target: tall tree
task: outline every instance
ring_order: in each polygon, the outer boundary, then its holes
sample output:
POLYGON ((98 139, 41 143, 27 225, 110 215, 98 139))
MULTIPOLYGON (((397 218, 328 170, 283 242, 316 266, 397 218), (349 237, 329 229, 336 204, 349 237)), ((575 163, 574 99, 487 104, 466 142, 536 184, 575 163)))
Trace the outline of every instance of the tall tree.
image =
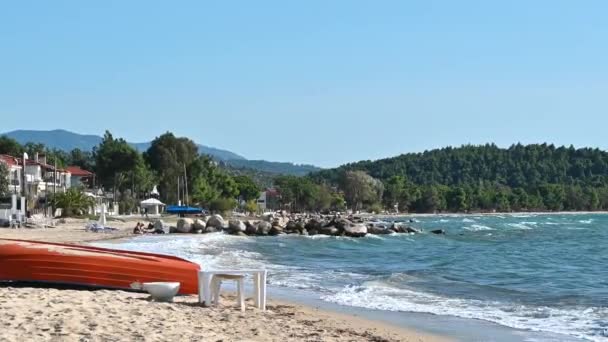
POLYGON ((106 131, 102 141, 94 152, 96 168, 96 172, 100 183, 107 189, 112 188, 115 190, 122 190, 129 186, 127 182, 131 174, 136 168, 139 156, 136 150, 129 145, 123 138, 115 139, 109 131, 106 131))
POLYGON ((0 136, 0 154, 5 154, 10 155, 14 157, 20 157, 24 150, 23 146, 22 146, 15 140, 6 136, 0 136))
POLYGON ((2 162, 0 162, 0 196, 3 196, 9 193, 9 170, 6 164, 2 162))
POLYGON ((152 169, 157 175, 159 182, 159 190, 163 198, 170 203, 178 203, 177 190, 178 186, 184 190, 186 182, 179 181, 184 175, 185 170, 187 183, 191 185, 198 176, 198 174, 192 172, 193 164, 198 161, 198 149, 196 145, 192 140, 185 138, 177 138, 172 133, 168 132, 154 139, 145 154, 145 159, 152 169))
POLYGON ((374 178, 362 171, 348 171, 344 173, 342 181, 342 189, 344 192, 347 202, 356 210, 362 209, 364 204, 373 204, 379 201, 382 197, 384 189, 382 182, 374 178))

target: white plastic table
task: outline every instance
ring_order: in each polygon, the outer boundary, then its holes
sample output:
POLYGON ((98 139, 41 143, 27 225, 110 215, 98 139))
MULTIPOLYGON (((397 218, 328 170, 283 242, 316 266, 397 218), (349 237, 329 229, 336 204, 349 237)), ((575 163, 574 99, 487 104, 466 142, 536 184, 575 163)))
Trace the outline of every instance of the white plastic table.
POLYGON ((199 303, 207 305, 211 305, 211 284, 214 274, 237 275, 252 275, 254 284, 254 299, 256 307, 264 311, 266 310, 266 288, 267 270, 205 270, 203 271, 199 271, 198 275, 199 287, 199 303))

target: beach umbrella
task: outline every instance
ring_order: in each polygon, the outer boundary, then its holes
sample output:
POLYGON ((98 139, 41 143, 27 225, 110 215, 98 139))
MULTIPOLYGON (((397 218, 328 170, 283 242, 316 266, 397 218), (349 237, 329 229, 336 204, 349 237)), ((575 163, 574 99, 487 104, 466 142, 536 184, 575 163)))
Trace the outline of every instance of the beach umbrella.
POLYGON ((152 198, 150 198, 140 202, 142 206, 163 206, 166 205, 157 199, 153 198, 152 198))

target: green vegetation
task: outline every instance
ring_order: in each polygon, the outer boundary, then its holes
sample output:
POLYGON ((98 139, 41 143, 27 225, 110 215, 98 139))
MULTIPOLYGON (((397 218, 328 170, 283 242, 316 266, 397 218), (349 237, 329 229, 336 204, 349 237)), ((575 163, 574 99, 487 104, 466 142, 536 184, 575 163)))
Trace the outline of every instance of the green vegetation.
POLYGON ((275 179, 275 185, 280 193, 280 203, 282 207, 290 209, 295 212, 306 211, 316 211, 339 210, 344 209, 344 201, 343 196, 324 184, 317 184, 307 177, 287 176, 280 176, 275 179))
MULTIPOLYGON (((208 156, 199 154, 199 148, 191 139, 179 138, 168 132, 155 139, 150 143, 147 151, 140 153, 123 139, 115 137, 107 130, 100 143, 90 151, 83 151, 77 148, 68 153, 58 150, 51 150, 40 144, 20 144, 14 140, 4 136, 0 137, 0 153, 20 156, 25 152, 31 155, 43 151, 47 156, 47 163, 52 163, 56 158, 58 166, 76 165, 82 168, 96 173, 97 184, 107 190, 113 191, 121 213, 129 213, 134 211, 139 201, 157 184, 162 200, 166 203, 177 203, 177 189, 179 185, 182 195, 187 185, 189 196, 187 200, 189 204, 211 207, 217 211, 225 212, 237 207, 237 198, 247 202, 258 198, 260 188, 252 179, 245 175, 232 175, 216 165, 208 156)), ((68 195, 55 198, 57 205, 70 205, 64 215, 72 215, 81 209, 72 199, 79 200, 73 190, 68 195)), ((1 177, 0 182, 5 182, 8 177, 1 177)))
MULTIPOLYGON (((36 152, 45 151, 49 165, 56 161, 59 166, 76 165, 97 173, 97 183, 103 185, 106 190, 114 189, 122 211, 130 211, 154 185, 158 183, 162 201, 177 204, 177 187, 183 190, 188 186, 189 204, 211 207, 220 212, 244 202, 247 210, 257 210, 256 200, 261 189, 272 186, 279 190, 281 196, 277 200, 280 207, 297 211, 343 210, 346 206, 356 210, 363 209, 377 211, 383 209, 413 212, 531 211, 586 210, 608 210, 608 152, 590 148, 558 147, 546 144, 525 145, 517 144, 505 149, 494 145, 451 147, 418 153, 405 154, 394 158, 348 164, 338 168, 319 171, 304 177, 293 175, 277 175, 274 168, 267 172, 229 163, 217 163, 209 157, 199 153, 199 147, 192 140, 165 133, 150 143, 147 151, 140 153, 124 140, 115 138, 107 131, 100 143, 91 151, 76 149, 69 152, 47 148, 41 144, 28 143, 24 145, 4 136, 0 136, 0 153, 18 156, 25 152, 32 155, 36 152)), ((289 172, 289 163, 283 163, 277 172, 289 172)), ((5 176, 0 178, 0 192, 5 186, 5 176)))
POLYGON ((305 176, 312 172, 320 171, 320 168, 312 165, 301 165, 285 162, 271 162, 263 160, 253 160, 239 159, 237 160, 228 160, 224 162, 229 166, 235 168, 246 168, 276 175, 286 175, 305 176))
POLYGON ((507 211, 604 210, 608 209, 608 153, 597 149, 566 147, 557 147, 545 144, 524 146, 519 144, 503 149, 491 144, 481 146, 463 146, 459 148, 445 148, 419 153, 406 154, 398 157, 374 161, 364 161, 347 165, 334 169, 321 171, 311 176, 316 182, 335 185, 345 193, 350 206, 355 208, 361 205, 368 208, 375 202, 369 195, 369 190, 352 182, 345 182, 352 171, 360 171, 384 183, 384 194, 375 198, 386 208, 392 209, 396 204, 401 211, 425 212, 507 211))
POLYGON ((0 163, 0 196, 5 196, 9 191, 9 179, 8 181, 9 172, 8 168, 4 163, 0 163))
POLYGON ((70 188, 64 193, 58 193, 50 199, 50 204, 55 208, 62 208, 62 217, 77 216, 86 214, 88 209, 96 204, 93 198, 86 195, 79 189, 75 188, 70 188))

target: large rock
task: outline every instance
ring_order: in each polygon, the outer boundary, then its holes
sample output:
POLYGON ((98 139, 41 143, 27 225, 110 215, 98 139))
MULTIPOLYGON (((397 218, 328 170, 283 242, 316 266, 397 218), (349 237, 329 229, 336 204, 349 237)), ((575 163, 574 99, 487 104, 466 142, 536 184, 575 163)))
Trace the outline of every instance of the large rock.
POLYGON ((278 225, 273 225, 270 229, 268 235, 274 236, 284 234, 284 231, 282 227, 278 225))
POLYGON ((395 232, 391 229, 387 228, 383 226, 374 226, 372 225, 368 227, 368 233, 371 234, 380 235, 387 234, 391 234, 395 232))
POLYGON ((212 233, 217 232, 222 230, 220 227, 219 229, 211 226, 207 226, 204 231, 206 233, 212 233))
POLYGON ((275 218, 272 222, 272 226, 278 226, 282 228, 285 228, 289 222, 289 218, 279 217, 277 218, 275 218))
POLYGON ((335 227, 331 226, 327 227, 324 227, 319 230, 318 233, 325 235, 330 235, 334 236, 335 235, 339 235, 339 229, 335 227))
POLYGON ((257 227, 256 223, 251 221, 247 221, 246 223, 245 221, 246 228, 245 233, 248 235, 256 235, 257 233, 257 227))
POLYGON ((221 215, 217 214, 216 214, 212 216, 207 220, 207 227, 213 227, 219 230, 223 229, 225 225, 225 222, 221 215))
POLYGON ((364 224, 359 223, 357 224, 349 225, 344 227, 344 233, 346 236, 355 237, 362 237, 366 235, 368 230, 366 225, 364 224))
POLYGON ((310 231, 311 230, 320 230, 324 225, 322 221, 313 218, 306 223, 305 228, 310 231))
POLYGON ((307 228, 306 230, 305 223, 303 221, 299 221, 297 222, 296 223, 296 228, 299 233, 303 235, 308 235, 307 233, 307 228), (305 233, 306 231, 306 234, 303 233, 305 233))
POLYGON ((355 224, 354 223, 348 220, 343 218, 338 218, 340 219, 335 220, 333 226, 334 226, 341 232, 343 232, 347 226, 351 226, 355 224))
POLYGON ((232 234, 245 233, 246 229, 246 226, 242 221, 238 220, 230 220, 228 224, 228 228, 230 233, 232 234))
POLYGON ((189 233, 193 230, 194 220, 189 218, 179 218, 177 222, 177 226, 176 228, 178 233, 189 233))
POLYGON ((298 224, 294 221, 289 221, 285 227, 284 231, 289 234, 298 233, 299 233, 297 225, 298 224))
POLYGON ((265 221, 260 221, 257 225, 257 229, 256 234, 259 235, 267 235, 269 234, 272 227, 272 226, 269 222, 265 221))
POLYGON ((168 225, 163 221, 159 219, 154 222, 154 232, 157 233, 167 234, 170 233, 170 226, 168 225))
POLYGON ((195 219, 193 225, 193 230, 196 231, 205 231, 206 227, 206 221, 202 219, 195 219))

